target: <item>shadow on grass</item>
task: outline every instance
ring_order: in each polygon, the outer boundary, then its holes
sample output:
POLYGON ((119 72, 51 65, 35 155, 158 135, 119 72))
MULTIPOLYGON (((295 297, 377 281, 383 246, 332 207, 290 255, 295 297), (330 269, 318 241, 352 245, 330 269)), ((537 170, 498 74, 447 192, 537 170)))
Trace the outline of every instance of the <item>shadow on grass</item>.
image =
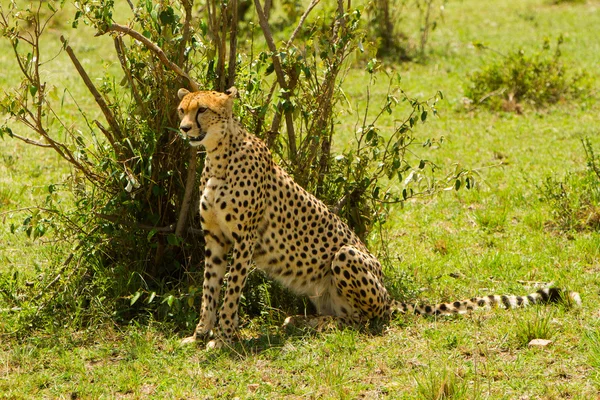
MULTIPOLYGON (((306 341, 319 340, 328 335, 341 335, 350 331, 357 334, 369 336, 383 336, 393 320, 373 319, 366 324, 358 326, 340 325, 333 321, 318 328, 307 326, 275 326, 267 324, 261 324, 259 333, 250 337, 239 335, 236 341, 217 350, 207 350, 205 362, 210 363, 222 357, 229 357, 243 360, 250 357, 263 354, 276 355, 287 346, 304 345, 306 341)), ((204 351, 205 346, 213 338, 206 338, 195 343, 199 351, 204 351)), ((302 317, 303 319, 318 318, 317 316, 302 317)))

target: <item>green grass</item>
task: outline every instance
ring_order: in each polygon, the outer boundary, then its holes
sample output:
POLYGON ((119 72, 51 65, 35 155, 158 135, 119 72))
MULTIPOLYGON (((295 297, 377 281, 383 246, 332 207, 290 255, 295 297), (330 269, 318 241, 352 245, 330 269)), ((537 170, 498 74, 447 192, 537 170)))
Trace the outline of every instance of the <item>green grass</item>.
MULTIPOLYGON (((549 175, 561 181, 567 174, 584 170, 585 157, 579 139, 586 136, 600 152, 600 107, 594 97, 520 115, 484 111, 464 112, 463 83, 468 74, 490 60, 488 54, 477 51, 470 43, 477 40, 504 53, 520 47, 537 50, 546 37, 566 36, 562 48, 564 61, 589 72, 598 87, 597 61, 600 50, 596 27, 600 24, 599 2, 553 5, 544 0, 482 2, 450 0, 446 5, 445 20, 431 37, 432 51, 427 63, 398 66, 404 91, 424 97, 442 89, 446 100, 439 105, 440 115, 419 128, 424 138, 445 136, 444 146, 427 154, 427 158, 448 169, 455 162, 481 172, 473 191, 445 192, 432 198, 418 199, 394 209, 384 234, 395 270, 389 276, 409 275, 421 301, 445 301, 493 293, 522 294, 534 290, 534 282, 550 282, 581 292, 584 307, 576 311, 559 307, 508 311, 490 310, 459 317, 437 319, 399 316, 378 334, 345 330, 316 334, 287 334, 274 325, 257 320, 245 325, 240 343, 223 352, 206 352, 200 348, 178 346, 178 340, 188 332, 174 332, 166 323, 120 326, 108 322, 90 331, 50 325, 25 337, 12 334, 17 313, 4 310, 5 299, 0 293, 0 397, 5 398, 291 398, 442 398, 465 399, 565 398, 594 399, 600 389, 600 324, 598 320, 600 273, 600 231, 563 232, 547 226, 553 215, 549 204, 543 201, 538 188, 549 175), (527 348, 526 339, 545 334, 554 342, 545 348, 527 348)), ((37 204, 46 194, 46 185, 63 180, 71 171, 53 154, 7 139, 0 142, 0 274, 35 283, 69 249, 57 248, 51 236, 31 242, 24 234, 10 234, 10 224, 21 225, 24 216, 15 210, 37 204)), ((112 45, 105 37, 87 41, 74 36, 67 22, 62 29, 72 36, 74 49, 87 57, 86 62, 97 78, 103 74, 103 63, 97 56, 112 45)), ((93 102, 71 75, 70 65, 64 54, 47 71, 53 79, 68 83, 83 107, 93 102)), ((362 109, 366 71, 351 70, 345 88, 354 110, 362 109)), ((5 88, 17 78, 5 43, 0 43, 0 87, 5 88)), ((339 143, 345 143, 354 127, 355 116, 339 127, 339 143)), ((387 82, 379 81, 371 94, 373 99, 384 96, 387 82)), ((382 244, 373 237, 373 251, 382 252, 382 244)), ((72 112, 73 103, 67 98, 64 113, 72 112)), ((383 122, 393 127, 392 117, 383 122)))

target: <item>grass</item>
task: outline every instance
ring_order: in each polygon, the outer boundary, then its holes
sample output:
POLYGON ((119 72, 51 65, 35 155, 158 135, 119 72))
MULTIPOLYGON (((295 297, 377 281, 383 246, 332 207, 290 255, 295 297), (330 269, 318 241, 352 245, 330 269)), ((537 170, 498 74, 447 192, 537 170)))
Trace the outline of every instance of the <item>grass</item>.
MULTIPOLYGON (((404 89, 412 95, 426 96, 442 89, 446 99, 439 107, 441 116, 421 127, 424 137, 444 135, 445 145, 426 156, 446 168, 457 162, 480 171, 476 190, 444 193, 433 198, 414 200, 392 211, 385 235, 394 269, 389 276, 408 275, 423 301, 444 301, 494 293, 522 294, 533 290, 534 282, 551 282, 581 292, 584 305, 579 311, 560 308, 478 312, 468 316, 438 319, 399 316, 378 334, 345 330, 316 334, 286 334, 275 325, 255 320, 240 331, 243 339, 232 348, 221 352, 206 352, 199 348, 179 346, 178 341, 186 332, 173 332, 168 323, 120 326, 107 321, 94 331, 51 325, 19 339, 10 334, 17 312, 0 311, 0 397, 7 398, 297 398, 438 398, 469 399, 562 398, 593 399, 600 389, 599 369, 600 357, 598 311, 600 276, 600 232, 591 230, 565 232, 547 227, 553 212, 548 202, 541 201, 538 188, 549 176, 559 180, 586 167, 580 139, 588 136, 596 149, 600 149, 600 107, 594 98, 559 104, 545 110, 530 110, 523 114, 463 111, 463 82, 467 75, 489 60, 470 44, 476 40, 504 53, 517 48, 537 49, 544 39, 564 34, 563 60, 589 72, 598 86, 597 57, 600 51, 595 28, 600 22, 599 3, 553 5, 544 0, 482 2, 453 0, 446 3, 445 20, 431 36, 432 53, 426 63, 398 66, 404 89), (520 337, 541 336, 544 330, 554 342, 545 348, 528 348, 520 337)), ((20 225, 23 218, 16 209, 36 204, 45 193, 48 184, 61 181, 70 171, 52 154, 6 139, 0 142, 0 274, 23 281, 34 281, 63 255, 51 237, 31 241, 22 234, 10 234, 10 224, 20 225)), ((86 42, 73 36, 73 48, 86 54, 89 65, 98 65, 97 77, 102 75, 102 61, 95 59, 110 42, 102 38, 86 42)), ((348 76, 347 95, 358 111, 364 99, 365 72, 353 69, 348 76)), ((1 87, 7 87, 15 77, 5 43, 0 43, 1 87)), ((69 60, 60 57, 50 72, 54 79, 71 82, 69 60)), ((338 128, 341 135, 353 131, 352 117, 338 128)), ((386 82, 379 82, 371 97, 385 94, 386 82)), ((71 84, 75 98, 84 93, 76 81, 71 84)), ((374 238, 373 251, 381 252, 382 244, 374 238)), ((0 310, 5 301, 0 293, 0 310)))
POLYGON ((530 317, 528 316, 517 321, 515 333, 516 339, 518 343, 521 347, 526 347, 533 339, 541 339, 550 340, 555 334, 552 324, 552 320, 553 316, 552 312, 545 312, 537 310, 537 314, 530 317))

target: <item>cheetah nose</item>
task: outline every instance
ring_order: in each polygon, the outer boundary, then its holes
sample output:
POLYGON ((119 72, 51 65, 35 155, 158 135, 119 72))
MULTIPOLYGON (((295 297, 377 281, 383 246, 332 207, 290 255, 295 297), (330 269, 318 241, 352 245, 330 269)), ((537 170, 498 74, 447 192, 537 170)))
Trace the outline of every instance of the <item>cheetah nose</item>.
POLYGON ((183 125, 182 126, 181 124, 180 129, 185 133, 189 132, 192 128, 191 126, 183 125))

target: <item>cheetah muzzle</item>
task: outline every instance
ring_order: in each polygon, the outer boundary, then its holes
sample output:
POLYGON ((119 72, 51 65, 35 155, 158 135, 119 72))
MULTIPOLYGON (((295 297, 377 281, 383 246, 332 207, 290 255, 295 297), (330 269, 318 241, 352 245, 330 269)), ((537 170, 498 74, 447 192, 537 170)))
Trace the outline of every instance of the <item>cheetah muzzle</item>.
POLYGON ((498 305, 508 308, 523 306, 534 303, 564 300, 580 304, 579 294, 554 288, 543 289, 526 296, 490 296, 434 305, 419 305, 400 303, 391 299, 384 285, 381 265, 348 226, 324 204, 302 188, 281 168, 275 163, 268 148, 261 140, 247 132, 233 116, 232 109, 237 90, 233 87, 224 93, 209 91, 190 92, 185 89, 178 90, 180 129, 193 146, 203 146, 207 152, 201 180, 200 217, 206 245, 203 289, 200 319, 193 336, 184 339, 184 343, 195 342, 197 338, 214 335, 206 347, 215 348, 231 342, 237 329, 239 300, 252 263, 288 288, 311 299, 319 315, 333 317, 342 324, 361 325, 374 318, 387 318, 394 312, 436 315, 468 312, 474 308, 498 305), (222 305, 218 303, 225 282, 222 305), (231 252, 231 264, 227 267, 227 258, 231 252))

